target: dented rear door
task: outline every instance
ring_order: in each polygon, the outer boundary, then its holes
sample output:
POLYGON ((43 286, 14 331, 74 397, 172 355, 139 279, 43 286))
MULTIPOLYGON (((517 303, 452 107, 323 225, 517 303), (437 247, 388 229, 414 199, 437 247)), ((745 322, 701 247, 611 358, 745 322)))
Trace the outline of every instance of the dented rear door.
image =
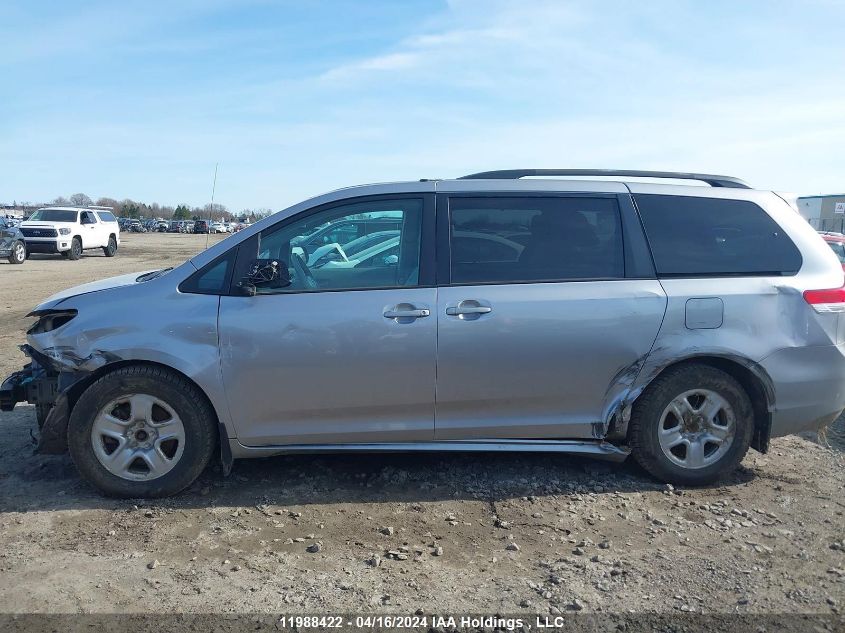
POLYGON ((453 196, 438 203, 439 249, 448 248, 448 267, 448 284, 441 284, 438 295, 438 363, 435 435, 436 439, 501 438, 587 438, 601 436, 614 406, 618 405, 652 347, 665 311, 666 296, 649 265, 641 230, 628 197, 613 194, 573 195, 536 194, 502 194, 453 196))

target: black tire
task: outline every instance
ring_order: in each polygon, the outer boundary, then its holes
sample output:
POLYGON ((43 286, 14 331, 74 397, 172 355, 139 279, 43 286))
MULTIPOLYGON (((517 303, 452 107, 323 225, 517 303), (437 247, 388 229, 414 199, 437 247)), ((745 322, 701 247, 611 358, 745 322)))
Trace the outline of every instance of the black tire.
POLYGON ((73 408, 68 425, 68 445, 71 456, 82 478, 108 496, 123 498, 156 498, 176 494, 191 484, 207 466, 216 445, 217 436, 216 417, 208 401, 198 388, 176 372, 165 368, 147 365, 137 365, 120 368, 103 376, 86 389, 73 408), (125 395, 140 393, 150 394, 168 403, 181 419, 184 428, 185 444, 179 461, 168 472, 157 478, 145 481, 136 481, 122 478, 108 471, 100 462, 93 449, 91 435, 94 420, 100 410, 110 402, 125 395))
POLYGON ((70 250, 65 252, 67 253, 66 257, 70 260, 74 261, 79 259, 82 255, 82 243, 80 237, 74 237, 72 241, 70 250))
POLYGON ((650 474, 663 482, 682 485, 694 486, 711 484, 723 475, 735 470, 745 456, 750 444, 754 427, 753 409, 749 397, 743 388, 734 378, 722 371, 710 366, 690 363, 668 370, 651 384, 635 402, 629 425, 629 438, 634 458, 650 474), (660 445, 658 435, 660 431, 661 417, 671 401, 685 392, 697 389, 707 389, 721 396, 734 409, 735 425, 732 443, 716 462, 700 468, 689 468, 676 464, 667 457, 660 445))
POLYGON ((28 257, 28 255, 24 241, 17 241, 12 246, 12 250, 8 260, 12 264, 23 264, 28 257))
POLYGON ((112 234, 109 238, 107 247, 103 247, 104 256, 108 257, 112 257, 116 254, 117 250, 117 244, 116 239, 112 234))

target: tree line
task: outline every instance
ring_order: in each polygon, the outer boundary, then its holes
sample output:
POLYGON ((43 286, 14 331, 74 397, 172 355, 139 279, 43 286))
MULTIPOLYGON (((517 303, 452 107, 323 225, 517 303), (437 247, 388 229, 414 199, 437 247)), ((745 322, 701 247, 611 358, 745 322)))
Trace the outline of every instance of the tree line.
POLYGON ((6 204, 1 206, 31 211, 44 206, 84 206, 93 205, 113 208, 118 217, 175 220, 210 219, 214 221, 255 221, 272 213, 271 209, 244 209, 239 212, 230 211, 225 205, 209 203, 201 207, 182 204, 176 206, 136 201, 128 198, 121 200, 108 197, 100 197, 95 201, 83 193, 76 193, 68 197, 61 196, 46 204, 22 203, 14 202, 10 205, 6 204))

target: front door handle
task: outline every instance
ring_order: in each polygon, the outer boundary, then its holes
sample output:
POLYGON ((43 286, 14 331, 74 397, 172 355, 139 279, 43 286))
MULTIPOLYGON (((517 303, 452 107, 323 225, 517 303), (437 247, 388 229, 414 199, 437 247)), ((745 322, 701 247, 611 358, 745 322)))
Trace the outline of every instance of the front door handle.
POLYGON ((411 320, 430 316, 430 310, 426 308, 418 308, 410 304, 400 304, 384 310, 383 315, 385 318, 402 320, 411 320))

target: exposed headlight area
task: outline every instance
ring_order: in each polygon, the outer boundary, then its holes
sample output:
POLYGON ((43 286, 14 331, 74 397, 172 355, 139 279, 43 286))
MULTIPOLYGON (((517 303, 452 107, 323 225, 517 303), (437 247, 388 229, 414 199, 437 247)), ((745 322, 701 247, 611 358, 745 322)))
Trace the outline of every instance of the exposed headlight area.
POLYGON ((27 332, 28 335, 33 335, 47 333, 55 330, 64 325, 74 318, 77 314, 77 310, 44 310, 31 312, 28 316, 35 316, 39 319, 31 326, 27 332))
POLYGON ((59 230, 59 234, 62 235, 68 235, 71 233, 71 229, 69 228, 60 228, 59 230))

